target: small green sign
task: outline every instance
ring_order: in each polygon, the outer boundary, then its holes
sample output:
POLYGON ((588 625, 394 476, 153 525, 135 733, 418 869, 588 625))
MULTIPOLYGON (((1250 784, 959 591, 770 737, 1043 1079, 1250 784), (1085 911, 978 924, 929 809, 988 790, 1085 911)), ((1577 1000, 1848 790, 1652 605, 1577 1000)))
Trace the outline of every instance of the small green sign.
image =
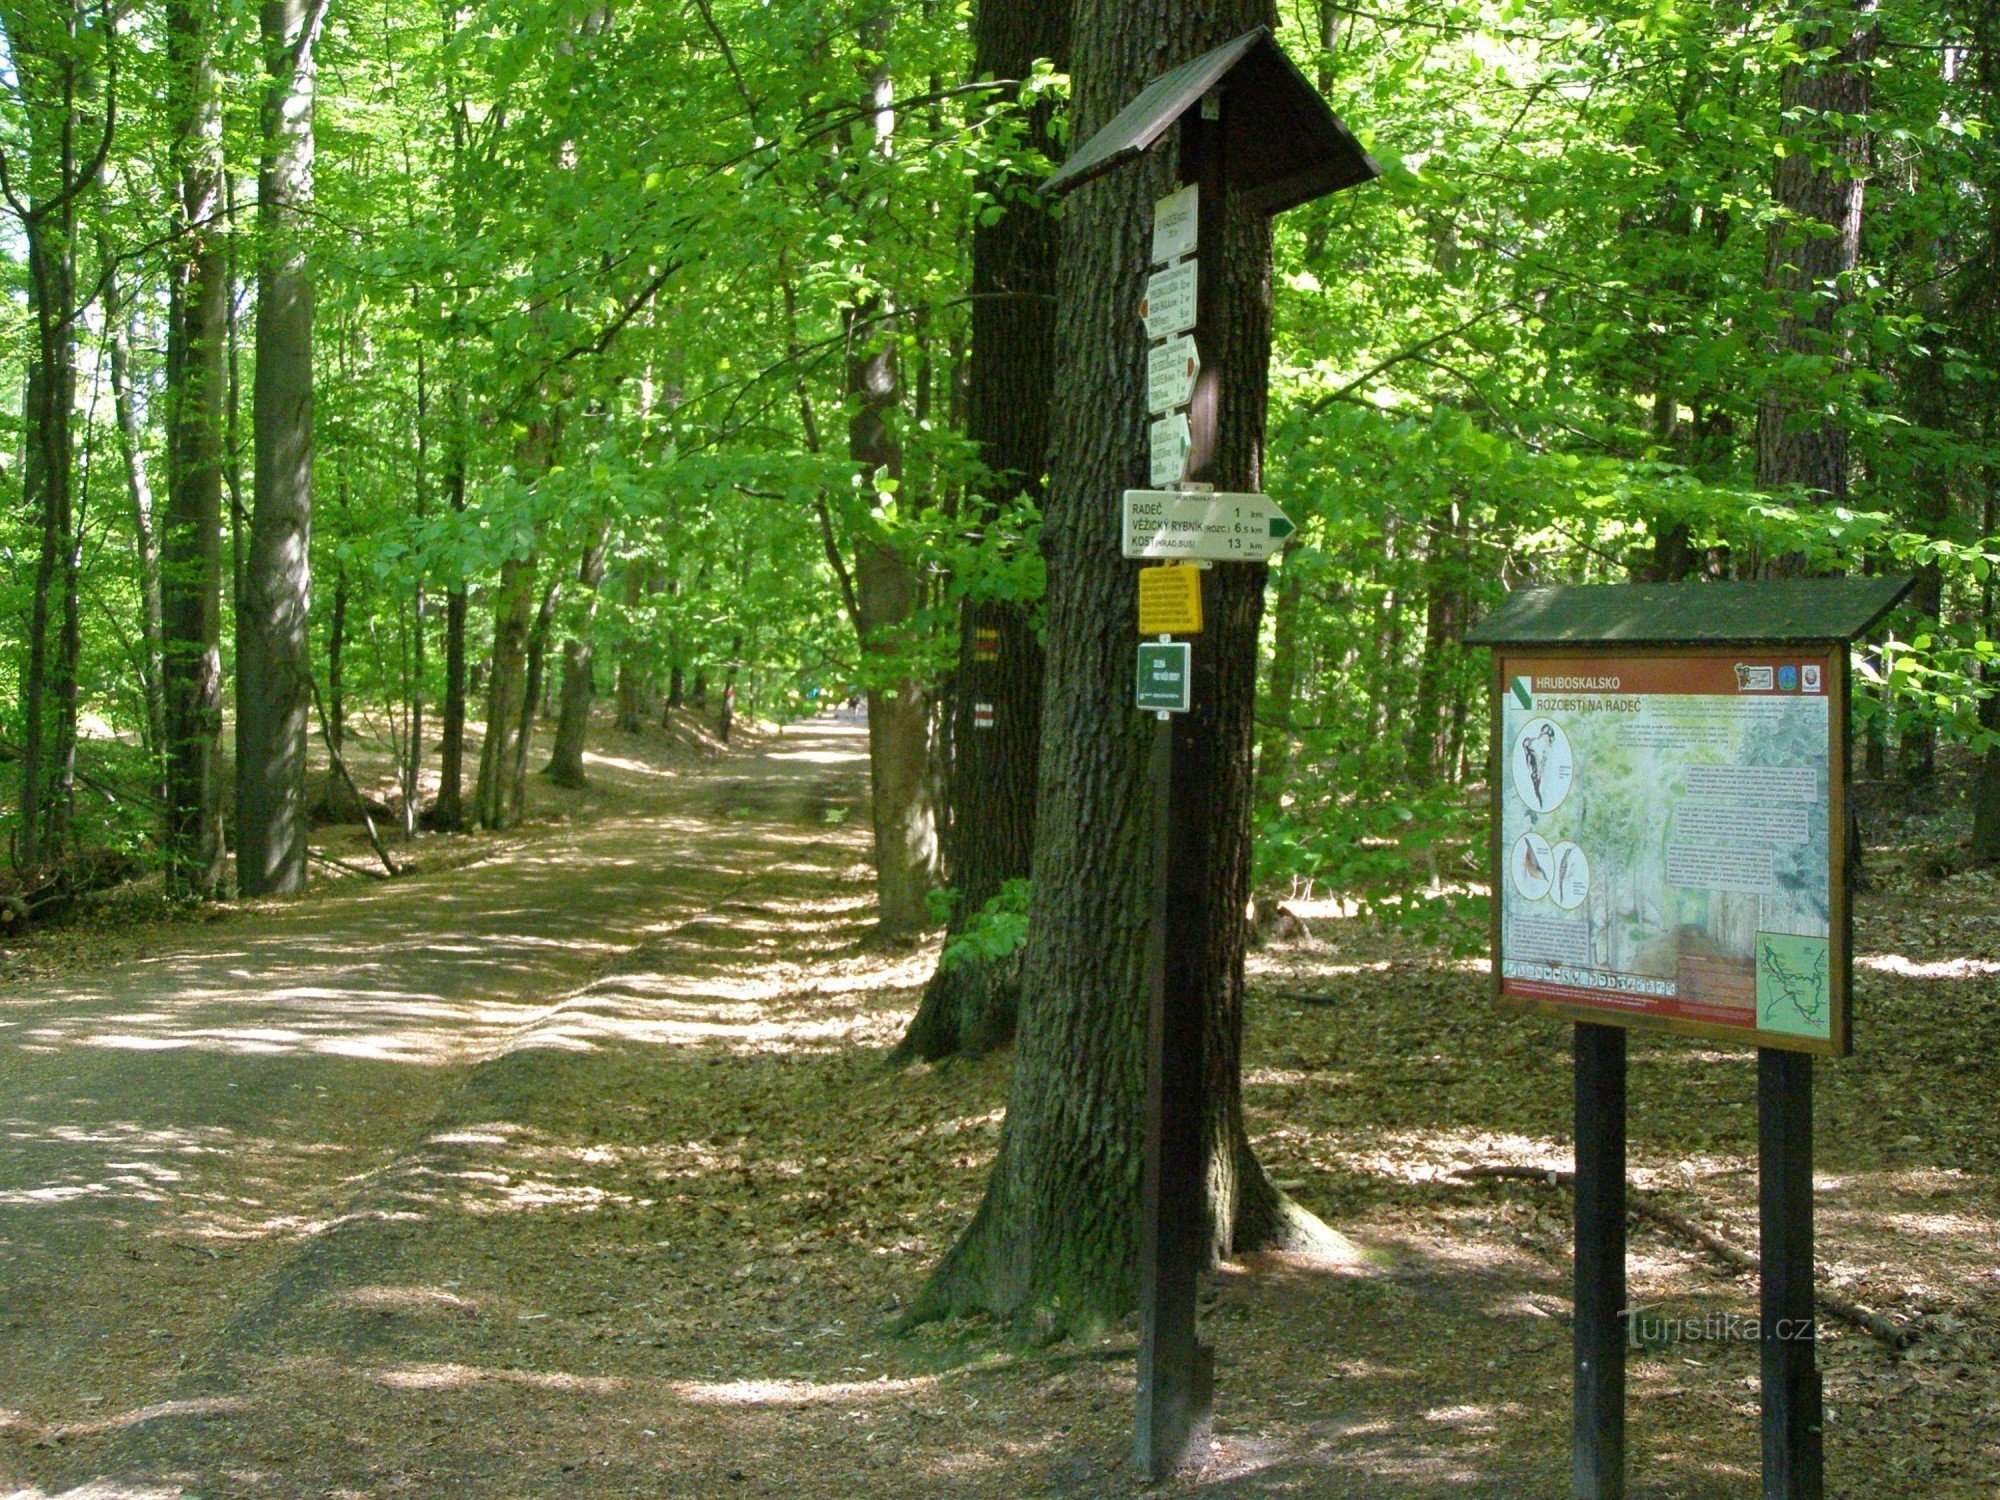
POLYGON ((1524 676, 1515 676, 1512 681, 1512 690, 1522 709, 1532 711, 1533 701, 1531 678, 1524 676))
POLYGON ((1828 937, 1758 932, 1755 939, 1756 997, 1759 1029, 1825 1040, 1831 1036, 1831 1016, 1828 937))
POLYGON ((1149 643, 1139 644, 1137 651, 1136 706, 1141 710, 1165 713, 1188 711, 1190 703, 1191 645, 1185 642, 1149 643))

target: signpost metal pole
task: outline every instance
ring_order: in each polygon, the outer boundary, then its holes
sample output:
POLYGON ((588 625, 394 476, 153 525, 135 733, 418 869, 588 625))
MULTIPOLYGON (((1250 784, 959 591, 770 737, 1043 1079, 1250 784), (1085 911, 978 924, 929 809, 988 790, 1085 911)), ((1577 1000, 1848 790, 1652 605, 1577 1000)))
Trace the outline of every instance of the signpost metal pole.
POLYGON ((1579 1022, 1574 1029, 1575 1146, 1574 1351, 1572 1493, 1576 1500, 1621 1500, 1624 1495, 1624 1390, 1626 1254, 1625 1190, 1626 1142, 1626 1033, 1621 1027, 1579 1022))
POLYGON ((1761 1348, 1763 1500, 1820 1500, 1825 1488, 1821 1380, 1816 1366, 1814 1289, 1812 1056, 1787 1050, 1760 1047, 1758 1056, 1761 1264, 1760 1344, 1761 1348))
MULTIPOLYGON (((1203 960, 1211 941, 1211 824, 1218 745, 1215 649, 1196 638, 1191 657, 1190 710, 1159 723, 1153 761, 1156 811, 1155 960, 1149 983, 1148 1113, 1141 1253, 1139 1395, 1134 1458, 1156 1481, 1171 1473, 1208 1430, 1212 1398, 1213 1352, 1196 1335, 1197 1288, 1209 1241, 1202 1134, 1205 1109, 1203 960)), ((1182 178, 1199 186, 1197 275, 1220 273, 1225 200, 1222 121, 1206 102, 1180 121, 1182 178)), ((1193 463, 1213 463, 1220 345, 1215 318, 1217 299, 1205 288, 1198 292, 1195 339, 1204 367, 1195 398, 1195 424, 1193 463)))

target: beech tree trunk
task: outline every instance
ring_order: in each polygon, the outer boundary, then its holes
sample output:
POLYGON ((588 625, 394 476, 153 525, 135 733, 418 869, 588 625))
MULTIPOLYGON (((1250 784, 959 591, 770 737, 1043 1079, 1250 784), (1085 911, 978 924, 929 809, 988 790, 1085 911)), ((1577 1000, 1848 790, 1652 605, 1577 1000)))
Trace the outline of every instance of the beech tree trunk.
MULTIPOLYGON (((505 559, 494 598, 494 638, 487 684, 486 721, 472 815, 478 824, 489 829, 507 828, 517 822, 525 800, 523 735, 534 706, 528 679, 530 641, 535 615, 539 535, 525 555, 505 559)), ((559 420, 551 413, 532 419, 516 446, 516 471, 526 483, 538 480, 553 462, 559 434, 559 420)))
POLYGON ((167 499, 161 537, 167 876, 170 889, 206 899, 219 895, 223 872, 221 757, 222 695, 220 651, 222 560, 221 529, 229 285, 223 205, 222 123, 213 57, 218 15, 200 0, 174 0, 167 8, 169 111, 174 123, 173 157, 179 180, 179 207, 170 257, 170 300, 166 400, 167 499))
POLYGON ((1273 650, 1267 688, 1265 710, 1256 753, 1255 814, 1259 819, 1275 816, 1281 809, 1295 733, 1294 717, 1299 675, 1298 632, 1304 600, 1303 566, 1294 558, 1278 570, 1274 609, 1273 650))
POLYGON ((611 526, 608 520, 601 523, 580 560, 577 578, 582 591, 581 614, 575 633, 566 639, 558 724, 551 758, 543 773, 559 785, 581 787, 586 784, 583 753, 595 691, 593 630, 600 586, 605 572, 611 526))
MULTIPOLYGON (((1048 651, 1030 929, 1008 1115, 986 1196, 971 1225, 934 1273, 912 1317, 979 1311, 1052 1329, 1085 1328, 1120 1318, 1135 1304, 1144 1107, 1145 984, 1154 848, 1148 768, 1155 725, 1132 708, 1134 565, 1122 559, 1112 506, 1123 488, 1145 486, 1145 339, 1137 316, 1150 249, 1151 203, 1176 186, 1177 152, 1166 147, 1077 190, 1063 216, 1049 497, 1045 525, 1048 651)), ((1218 1254, 1262 1246, 1327 1247, 1331 1234, 1278 1193, 1251 1153, 1242 1125, 1239 1071, 1254 679, 1264 567, 1220 566, 1204 577, 1205 645, 1215 653, 1219 728, 1211 932, 1193 935, 1207 997, 1204 1056, 1211 1249, 1218 1254)), ((1237 205, 1222 224, 1219 264, 1202 266, 1203 317, 1224 333, 1213 355, 1223 391, 1213 478, 1220 489, 1258 487, 1269 337, 1270 231, 1267 220, 1237 205)), ((1074 13, 1073 142, 1083 143, 1157 73, 1276 16, 1267 4, 1236 0, 1200 14, 1189 4, 1136 8, 1111 0, 1082 0, 1074 13)))
MULTIPOLYGON (((952 740, 945 864, 956 898, 947 923, 947 942, 963 930, 1011 880, 1030 877, 1044 656, 1031 608, 1018 600, 969 593, 961 609, 959 654, 949 706, 952 740)), ((967 432, 987 470, 967 522, 973 530, 991 526, 1017 495, 1040 503, 1048 446, 1059 225, 1038 201, 1021 201, 1018 183, 1002 180, 987 184, 1007 210, 997 223, 977 227, 973 237, 971 339, 967 378, 967 432)), ((1020 953, 1002 959, 964 958, 934 973, 898 1052, 931 1060, 955 1053, 977 1055, 1013 1039, 1019 1001, 1020 953)), ((1065 0, 982 0, 975 15, 975 77, 1024 78, 1040 57, 1068 65, 1069 7, 1065 0)), ((1054 156, 1050 108, 1040 105, 1029 122, 1030 140, 1054 156)))
POLYGON ((643 726, 641 700, 644 677, 639 663, 638 644, 633 631, 632 618, 645 598, 652 569, 650 560, 634 557, 626 565, 621 601, 625 607, 622 642, 619 648, 615 692, 618 730, 627 734, 639 735, 643 726))
MULTIPOLYGON (((465 823, 462 792, 467 692, 466 634, 468 607, 467 587, 463 575, 455 574, 446 595, 445 633, 446 677, 440 732, 440 783, 432 820, 434 826, 443 831, 459 831, 465 823)), ((466 509, 465 420, 463 388, 453 384, 451 447, 447 460, 445 481, 449 503, 456 514, 466 509)))
POLYGON ((316 35, 327 0, 264 0, 262 26, 267 76, 258 218, 260 242, 253 411, 254 468, 251 525, 237 619, 237 737, 236 800, 239 890, 250 896, 296 893, 306 887, 306 752, 312 688, 309 630, 313 438, 313 289, 304 216, 312 194, 316 35))
MULTIPOLYGON (((1873 52, 1872 0, 1833 0, 1806 8, 1799 20, 1798 39, 1804 49, 1834 49, 1830 58, 1813 57, 1787 68, 1780 87, 1781 133, 1789 148, 1776 164, 1773 193, 1778 213, 1769 232, 1765 286, 1781 300, 1773 357, 1806 360, 1807 375, 1776 375, 1759 400, 1756 477, 1760 489, 1799 487, 1828 504, 1842 503, 1848 492, 1847 432, 1838 417, 1826 414, 1827 388, 1845 369, 1847 352, 1835 323, 1858 257, 1867 139, 1849 124, 1869 108, 1868 64, 1873 52)), ((1806 564, 1802 556, 1768 560, 1763 571, 1772 575, 1798 574, 1806 564)))
MULTIPOLYGON (((929 694, 904 660, 915 645, 909 634, 923 595, 915 561, 882 533, 872 516, 862 519, 854 545, 850 613, 867 667, 872 822, 878 897, 878 933, 887 938, 910 937, 932 926, 927 897, 939 874, 941 857, 931 796, 929 694)), ((846 376, 849 457, 859 466, 864 490, 883 480, 901 479, 902 453, 894 422, 902 394, 893 305, 885 297, 869 296, 848 311, 846 376)), ((880 59, 872 83, 871 116, 876 151, 887 155, 894 135, 894 102, 886 52, 893 12, 883 8, 862 26, 862 44, 880 59)), ((705 678, 696 677, 696 700, 705 697, 705 678)))
MULTIPOLYGON (((132 386, 130 362, 133 339, 132 312, 124 300, 121 283, 114 274, 105 283, 105 317, 110 347, 110 374, 121 456, 134 531, 136 573, 141 605, 142 655, 142 688, 145 704, 146 748, 157 756, 165 745, 165 712, 162 676, 162 606, 159 557, 152 487, 146 464, 141 425, 132 386)), ((110 253, 108 240, 103 249, 107 260, 110 253)))

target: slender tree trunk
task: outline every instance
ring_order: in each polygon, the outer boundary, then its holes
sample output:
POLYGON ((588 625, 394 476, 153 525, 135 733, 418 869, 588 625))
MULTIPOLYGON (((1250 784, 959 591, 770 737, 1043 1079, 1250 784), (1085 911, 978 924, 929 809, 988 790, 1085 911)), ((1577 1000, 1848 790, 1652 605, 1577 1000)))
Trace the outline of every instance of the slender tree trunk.
POLYGON ((513 826, 519 805, 511 785, 527 690, 528 640, 534 613, 537 560, 532 556, 505 560, 495 598, 495 629, 487 691, 486 726, 474 799, 474 821, 493 830, 513 826))
MULTIPOLYGON (((1019 600, 969 594, 961 609, 959 651, 949 702, 952 758, 946 840, 948 877, 956 893, 947 928, 947 942, 980 914, 1010 880, 1028 879, 1031 870, 1044 656, 1032 607, 1019 600)), ((967 528, 977 531, 993 526, 1015 495, 1039 505, 1048 456, 1050 372, 1054 362, 1055 280, 1060 241, 1057 221, 1038 203, 1007 192, 1013 182, 987 184, 1008 209, 998 222, 976 228, 973 239, 971 337, 966 396, 966 431, 988 473, 967 528)), ((1003 958, 968 957, 937 969, 898 1051, 903 1055, 934 1059, 956 1052, 975 1055, 1012 1040, 1018 1018, 1020 959, 1018 952, 1003 958)), ((1038 58, 1068 65, 1069 6, 1065 0, 981 0, 974 19, 975 77, 1025 78, 1038 58)), ((1028 120, 1030 140, 1054 156, 1051 109, 1041 105, 1028 120)))
POLYGON ((333 752, 340 753, 345 745, 345 645, 348 602, 348 581, 345 568, 336 564, 327 637, 328 688, 326 737, 333 752))
POLYGON ((558 724, 551 758, 543 774, 561 786, 581 787, 587 783, 583 755, 595 692, 593 631, 600 588, 605 571, 611 530, 609 519, 599 524, 579 563, 577 578, 582 595, 580 603, 581 614, 575 633, 566 638, 558 724))
MULTIPOLYGON (((468 598, 464 576, 454 572, 446 597, 445 632, 446 678, 440 730, 440 782, 433 820, 438 829, 456 832, 465 824, 462 793, 467 695, 467 636, 468 598)), ((466 508, 465 414, 462 387, 454 383, 452 390, 452 434, 446 463, 445 482, 448 501, 455 514, 462 515, 466 508)))
MULTIPOLYGON (((914 560, 869 518, 854 542, 851 615, 867 668, 872 816, 880 935, 893 939, 916 935, 931 925, 927 896, 939 873, 940 855, 930 791, 928 694, 906 661, 915 644, 912 632, 923 591, 914 560)), ((864 487, 901 477, 902 449, 894 423, 902 393, 892 305, 880 296, 867 298, 848 312, 846 378, 849 458, 859 466, 864 487)), ((888 155, 894 135, 894 101, 886 51, 893 12, 882 8, 864 22, 862 43, 879 58, 871 104, 876 152, 888 155)))
MULTIPOLYGON (((487 685, 486 724, 474 797, 474 820, 488 829, 511 827, 517 820, 526 795, 517 771, 524 763, 523 738, 525 717, 535 705, 528 679, 530 636, 534 624, 540 537, 536 535, 527 554, 503 561, 499 585, 494 595, 495 628, 487 685)), ((531 421, 515 447, 516 471, 526 483, 538 481, 554 460, 558 429, 554 417, 546 414, 531 421)))
MULTIPOLYGON (((155 530, 154 500, 146 463, 141 425, 132 387, 130 368, 134 313, 124 298, 121 280, 113 274, 105 284, 105 317, 110 343, 110 373, 122 462, 134 531, 136 573, 141 606, 142 652, 142 683, 146 713, 146 747, 157 756, 162 752, 166 739, 162 671, 162 607, 158 543, 155 530)), ((102 251, 107 260, 111 251, 107 240, 102 251)))
POLYGON ((530 754, 537 720, 546 715, 546 673, 547 651, 561 588, 561 580, 559 576, 549 579, 529 631, 521 716, 514 750, 515 760, 510 772, 511 822, 518 822, 525 812, 526 764, 530 754))
MULTIPOLYGON (((411 613, 412 640, 407 743, 400 777, 403 790, 402 821, 405 839, 414 837, 418 825, 426 690, 426 635, 427 591, 423 560, 419 556, 412 588, 411 613)), ((419 343, 416 360, 415 460, 413 492, 415 518, 421 527, 428 514, 429 392, 424 347, 419 343)))
POLYGON ((1259 820, 1275 817, 1281 809, 1295 734, 1294 720, 1299 681, 1298 635, 1304 606, 1303 565, 1293 556, 1279 569, 1274 608, 1273 647, 1265 702, 1265 714, 1256 754, 1255 815, 1259 820))
MULTIPOLYGON (((1144 1101, 1145 983, 1155 861, 1149 769, 1155 725, 1131 708, 1133 570, 1104 514, 1108 497, 1144 484, 1145 350, 1137 307, 1149 256, 1151 204, 1175 186, 1175 151, 1159 151, 1077 190, 1064 209, 1049 497, 1045 527, 1048 651, 1031 916, 1008 1115, 984 1202, 914 1308, 917 1317, 969 1310, 1075 1329, 1119 1319, 1135 1304, 1144 1101)), ((1211 931, 1192 936, 1206 997, 1204 1061, 1211 1242, 1217 1254, 1269 1245, 1327 1245, 1329 1232, 1281 1196, 1253 1157, 1243 1130, 1239 1076, 1254 686, 1264 567, 1217 568, 1204 579, 1205 645, 1215 660, 1218 740, 1211 931)), ((1223 334, 1212 356, 1223 394, 1212 480, 1227 489, 1258 488, 1269 334, 1269 221, 1238 204, 1219 226, 1220 256, 1201 267, 1205 314, 1223 334)), ((1267 5, 1241 0, 1197 14, 1191 5, 1135 8, 1109 0, 1081 0, 1074 14, 1074 141, 1083 142, 1160 71, 1276 16, 1267 5)))
POLYGON ((622 601, 624 605, 623 636, 619 651, 616 685, 617 725, 622 733, 637 735, 642 729, 641 695, 643 678, 638 658, 638 646, 633 634, 632 619, 646 595, 651 566, 648 560, 635 557, 628 562, 624 575, 622 601))
MULTIPOLYGON (((28 224, 29 293, 35 336, 30 377, 23 493, 41 528, 30 608, 27 662, 22 681, 21 801, 15 855, 22 870, 32 873, 62 851, 64 815, 59 780, 70 753, 64 729, 63 649, 56 620, 69 593, 74 561, 72 427, 76 385, 73 324, 75 267, 73 208, 47 208, 28 224)), ((66 153, 56 169, 56 193, 67 193, 74 167, 66 153)))
MULTIPOLYGON (((1778 212, 1769 232, 1765 286, 1779 301, 1779 326, 1771 352, 1775 361, 1790 359, 1811 372, 1805 376, 1776 375, 1759 400, 1756 478, 1761 489, 1798 487, 1827 503, 1841 503, 1849 492, 1846 430, 1837 416, 1826 414, 1827 388, 1845 369, 1848 354, 1836 323, 1859 252, 1866 141, 1850 123, 1864 114, 1869 104, 1868 66, 1875 42, 1871 0, 1830 0, 1807 6, 1798 28, 1800 45, 1814 52, 1832 48, 1832 56, 1814 56, 1788 67, 1780 85, 1781 135, 1790 147, 1776 165, 1773 194, 1778 212)), ((1774 576, 1798 574, 1807 566, 1803 556, 1768 559, 1763 571, 1774 576)))
POLYGON ((221 522, 229 288, 223 196, 222 124, 213 55, 218 13, 200 0, 174 0, 168 7, 169 99, 180 207, 170 263, 170 313, 166 405, 167 501, 161 540, 164 696, 166 719, 166 838, 169 887, 207 900, 219 894, 223 877, 221 617, 221 522))
POLYGON ((259 180, 259 262, 253 414, 255 462, 251 529, 237 627, 237 804, 239 889, 246 895, 290 894, 306 884, 305 770, 312 675, 309 636, 313 381, 313 282, 307 258, 304 215, 312 195, 316 34, 327 0, 264 0, 262 22, 268 83, 264 107, 264 158, 259 180))
POLYGON ((1425 630, 1407 741, 1409 778, 1416 789, 1428 789, 1435 782, 1439 758, 1446 673, 1458 630, 1454 607, 1457 593, 1455 571, 1456 531, 1453 516, 1449 510, 1429 518, 1426 529, 1424 560, 1425 630))

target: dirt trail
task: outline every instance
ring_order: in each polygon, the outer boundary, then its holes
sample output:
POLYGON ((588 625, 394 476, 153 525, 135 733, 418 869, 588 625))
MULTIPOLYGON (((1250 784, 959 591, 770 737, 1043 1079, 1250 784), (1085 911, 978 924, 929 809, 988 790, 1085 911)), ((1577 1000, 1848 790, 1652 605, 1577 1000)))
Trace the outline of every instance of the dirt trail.
POLYGON ((27 1448, 0 1451, 0 1491, 17 1454, 82 1449, 160 1418, 311 1283, 344 1231, 369 1220, 479 1072, 515 1047, 582 1049, 611 1022, 593 980, 618 968, 655 967, 705 915, 786 886, 854 879, 853 906, 866 903, 855 834, 839 816, 865 793, 865 730, 825 719, 772 740, 755 759, 671 772, 628 759, 598 766, 622 812, 592 825, 555 830, 478 865, 412 881, 339 891, 203 929, 162 929, 172 949, 25 993, 0 993, 0 1427, 27 1448))

